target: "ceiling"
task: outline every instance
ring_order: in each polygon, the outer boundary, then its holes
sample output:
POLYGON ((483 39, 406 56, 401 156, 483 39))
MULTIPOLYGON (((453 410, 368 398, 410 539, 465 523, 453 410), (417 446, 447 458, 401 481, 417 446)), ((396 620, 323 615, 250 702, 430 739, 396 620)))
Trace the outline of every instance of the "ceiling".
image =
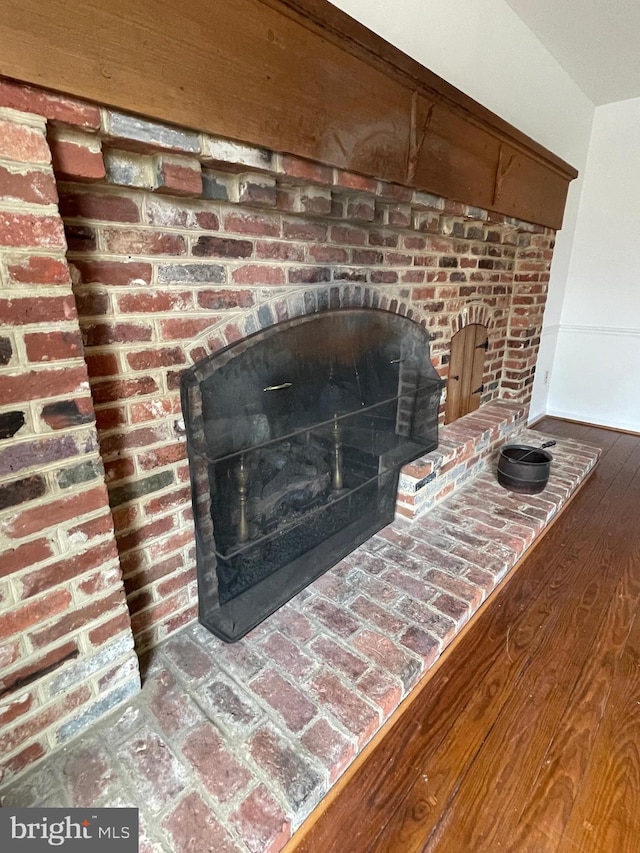
POLYGON ((588 97, 597 105, 633 98, 640 97, 640 0, 505 0, 508 4, 537 37, 588 97))

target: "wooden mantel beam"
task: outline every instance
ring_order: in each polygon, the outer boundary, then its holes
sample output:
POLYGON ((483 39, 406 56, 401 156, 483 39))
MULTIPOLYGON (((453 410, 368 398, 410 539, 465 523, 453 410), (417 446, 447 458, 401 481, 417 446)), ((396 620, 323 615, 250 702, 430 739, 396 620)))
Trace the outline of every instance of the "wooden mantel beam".
POLYGON ((3 0, 0 16, 0 74, 152 118, 289 153, 389 181, 410 185, 460 201, 556 228, 561 225, 568 184, 578 173, 569 165, 324 0, 116 0, 83 0, 82 4, 63 0, 3 0))

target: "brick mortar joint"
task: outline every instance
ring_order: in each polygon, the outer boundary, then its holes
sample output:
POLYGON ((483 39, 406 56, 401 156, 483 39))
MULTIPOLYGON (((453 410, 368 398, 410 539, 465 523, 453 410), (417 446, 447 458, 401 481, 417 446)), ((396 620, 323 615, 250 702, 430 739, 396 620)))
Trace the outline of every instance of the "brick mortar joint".
MULTIPOLYGON (((25 359, 24 364, 11 365, 11 363, 0 366, 0 373, 5 376, 10 375, 18 371, 21 376, 26 372, 33 373, 45 373, 55 371, 58 361, 63 362, 62 369, 72 368, 79 369, 87 366, 84 358, 74 355, 67 359, 57 359, 50 361, 29 362, 25 359)), ((72 330, 77 330, 77 320, 73 318, 49 324, 37 323, 19 325, 3 328, 3 330, 9 328, 21 338, 20 333, 24 331, 28 334, 40 333, 47 334, 60 330, 61 325, 65 330, 67 323, 72 330)), ((88 373, 85 371, 87 378, 82 380, 79 386, 80 392, 69 392, 79 396, 83 390, 89 394, 88 373)), ((23 294, 21 298, 28 300, 40 298, 43 294, 38 290, 37 295, 33 293, 23 294)), ((65 398, 70 395, 66 393, 52 394, 40 399, 53 400, 57 397, 65 398)), ((71 295, 70 291, 65 293, 63 298, 67 298, 71 295)), ((55 293, 51 296, 63 296, 59 293, 55 293)))
POLYGON ((103 139, 102 135, 90 129, 64 123, 54 122, 49 121, 47 124, 47 137, 49 142, 67 142, 77 145, 87 147, 94 153, 100 153, 103 139))
MULTIPOLYGON (((0 153, 0 165, 6 168, 12 174, 24 175, 35 172, 49 176, 54 177, 53 169, 51 163, 44 163, 40 162, 32 163, 24 160, 12 158, 0 153)), ((3 196, 0 196, 0 200, 2 200, 3 196)), ((43 207, 46 205, 38 205, 43 207)))
MULTIPOLYGON (((86 480, 62 489, 53 478, 53 474, 79 463, 84 464, 87 460, 87 455, 80 450, 77 454, 36 468, 28 467, 4 476, 0 480, 0 486, 4 487, 37 476, 44 478, 49 487, 42 496, 13 505, 0 511, 0 519, 5 519, 25 511, 47 506, 70 497, 76 496, 86 491, 87 487, 95 488, 104 484, 103 478, 99 475, 90 480, 86 480)), ((99 513, 99 509, 83 514, 83 517, 99 513)), ((91 455, 90 460, 100 462, 99 457, 91 455)), ((23 542, 22 536, 19 543, 23 542)))
MULTIPOLYGON (((16 433, 11 439, 10 445, 0 445, 0 452, 4 455, 10 455, 15 448, 36 444, 50 439, 53 443, 58 438, 61 444, 64 438, 70 436, 89 442, 96 438, 96 430, 94 421, 84 423, 68 425, 60 429, 47 429, 40 432, 29 432, 22 435, 16 433)), ((58 402, 67 402, 70 396, 74 401, 81 396, 73 392, 69 394, 39 398, 39 400, 13 404, 9 404, 5 407, 7 411, 14 411, 16 407, 29 405, 37 407, 43 403, 47 405, 58 402)), ((93 448, 78 448, 78 455, 88 459, 98 458, 99 453, 97 445, 93 448)), ((36 461, 35 463, 44 469, 60 463, 61 459, 54 459, 49 462, 36 461)), ((89 398, 88 388, 86 388, 85 400, 89 398)))
MULTIPOLYGON (((79 593, 75 587, 70 587, 70 581, 66 580, 46 588, 36 594, 25 598, 19 595, 15 606, 21 606, 26 605, 42 596, 50 595, 57 590, 68 589, 71 593, 73 606, 80 607, 96 597, 92 594, 86 595, 79 593)), ((85 579, 99 570, 106 573, 119 570, 119 562, 117 557, 111 557, 98 568, 94 567, 83 571, 75 579, 85 579)), ((50 568, 50 564, 60 561, 61 556, 57 555, 45 564, 43 563, 28 568, 15 573, 15 580, 20 581, 30 573, 50 568)), ((82 551, 72 551, 68 556, 72 558, 79 557, 90 552, 90 547, 82 551)), ((111 594, 121 587, 117 582, 101 592, 111 594)), ((87 633, 94 628, 83 626, 77 631, 82 635, 86 628, 87 633)), ((95 628, 101 617, 95 617, 91 624, 95 628)), ((64 634, 64 640, 68 639, 74 634, 64 634)), ((113 611, 109 611, 107 622, 113 615, 113 611)), ((19 593, 18 586, 12 588, 19 593)))
MULTIPOLYGON (((33 202, 27 202, 20 200, 12 200, 7 197, 0 196, 0 213, 19 213, 28 216, 33 215, 39 218, 54 218, 62 221, 57 203, 37 204, 33 202)), ((30 248, 26 246, 7 246, 1 245, 0 251, 19 251, 22 247, 26 252, 30 248)), ((39 248, 44 252, 47 248, 39 247, 34 247, 34 251, 39 248)), ((56 249, 49 249, 50 253, 56 251, 56 249)), ((62 248, 57 250, 63 252, 62 248)))
MULTIPOLYGON (((20 581, 31 573, 48 568, 65 558, 71 558, 87 554, 94 548, 98 548, 111 542, 113 538, 112 530, 91 539, 75 544, 56 545, 53 555, 15 571, 8 578, 9 582, 20 581)), ((70 584, 86 575, 100 571, 109 571, 120 568, 118 563, 109 567, 109 563, 114 563, 114 557, 99 566, 87 569, 73 578, 69 581, 65 581, 52 587, 70 584)), ((20 540, 19 547, 37 541, 43 537, 43 530, 27 538, 20 540)), ((25 602, 36 596, 20 599, 20 603, 25 602)))
MULTIPOLYGON (((158 520, 174 516, 178 511, 191 508, 191 501, 189 497, 189 500, 161 512, 153 513, 153 519, 158 520)), ((182 520, 175 528, 158 535, 156 539, 163 537, 168 534, 177 534, 191 529, 194 521, 188 520, 182 520)), ((116 542, 139 528, 139 521, 131 526, 118 528, 116 535, 116 542)), ((153 543, 154 539, 147 539, 142 543, 133 546, 124 553, 128 554, 141 549, 146 549, 147 545, 153 543)), ((152 492, 152 500, 170 493, 176 488, 175 484, 167 490, 164 489, 152 492)), ((123 573, 123 577, 128 578, 134 577, 141 572, 140 566, 123 573)), ((127 502, 128 506, 143 508, 144 499, 138 499, 133 501, 127 502)), ((160 582, 171 576, 175 572, 170 572, 167 576, 163 576, 150 583, 154 584, 160 582)), ((128 484, 123 480, 119 480, 113 484, 117 488, 128 484)), ((179 553, 190 547, 182 545, 176 550, 179 553)), ((184 566, 175 571, 185 571, 184 566)))
MULTIPOLYGON (((53 299, 59 298, 62 303, 73 295, 70 288, 61 293, 65 286, 56 286, 57 290, 47 288, 47 286, 31 285, 32 289, 18 290, 14 288, 2 289, 0 298, 2 302, 9 301, 22 302, 26 301, 39 300, 44 298, 53 299)), ((9 328, 21 335, 48 334, 59 332, 75 331, 79 328, 77 318, 73 317, 53 322, 41 322, 23 323, 10 326, 4 326, 3 330, 9 328)), ((58 362, 63 362, 66 368, 73 366, 78 368, 82 367, 84 360, 75 355, 71 355, 67 358, 63 359, 56 358, 49 361, 29 361, 25 359, 25 364, 19 366, 25 368, 28 364, 30 369, 54 369, 58 362)), ((0 366, 3 375, 10 375, 11 364, 0 366)))
POLYGON ((48 122, 46 118, 42 115, 8 107, 0 107, 0 120, 5 120, 20 126, 26 125, 35 128, 40 129, 44 132, 48 122))

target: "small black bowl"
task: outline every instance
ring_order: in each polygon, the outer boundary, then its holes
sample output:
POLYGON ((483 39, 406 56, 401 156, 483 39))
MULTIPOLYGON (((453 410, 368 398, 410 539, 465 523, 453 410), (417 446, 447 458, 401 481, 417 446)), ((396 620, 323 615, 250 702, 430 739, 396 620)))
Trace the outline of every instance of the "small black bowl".
POLYGON ((526 494, 535 494, 543 491, 548 482, 551 464, 553 457, 548 451, 528 445, 505 445, 500 450, 497 472, 497 479, 500 485, 511 491, 526 494))

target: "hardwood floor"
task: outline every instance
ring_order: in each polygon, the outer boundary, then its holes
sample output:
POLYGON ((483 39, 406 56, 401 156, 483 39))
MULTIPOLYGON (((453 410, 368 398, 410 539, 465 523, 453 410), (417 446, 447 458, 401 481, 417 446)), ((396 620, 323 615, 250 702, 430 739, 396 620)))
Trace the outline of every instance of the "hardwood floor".
POLYGON ((497 592, 421 694, 303 838, 299 851, 367 853, 480 853, 498 851, 518 853, 639 853, 640 837, 640 437, 545 418, 536 429, 600 445, 604 454, 594 473, 577 497, 501 591, 497 592))

